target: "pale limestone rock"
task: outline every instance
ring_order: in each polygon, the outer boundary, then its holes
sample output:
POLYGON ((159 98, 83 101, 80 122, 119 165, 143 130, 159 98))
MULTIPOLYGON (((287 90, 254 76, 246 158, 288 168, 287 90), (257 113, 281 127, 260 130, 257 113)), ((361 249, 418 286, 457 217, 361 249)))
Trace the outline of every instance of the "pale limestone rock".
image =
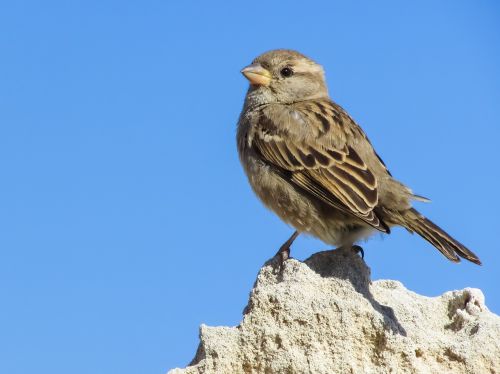
POLYGON ((186 369, 172 369, 169 374, 214 373, 329 373, 500 373, 500 317, 490 312, 484 304, 484 296, 480 290, 471 288, 448 292, 439 297, 425 297, 407 290, 400 282, 387 280, 371 282, 369 269, 361 258, 352 251, 329 251, 317 253, 304 262, 289 259, 282 270, 271 260, 260 270, 241 324, 235 327, 210 327, 202 325, 200 331, 200 345, 193 361, 186 369))

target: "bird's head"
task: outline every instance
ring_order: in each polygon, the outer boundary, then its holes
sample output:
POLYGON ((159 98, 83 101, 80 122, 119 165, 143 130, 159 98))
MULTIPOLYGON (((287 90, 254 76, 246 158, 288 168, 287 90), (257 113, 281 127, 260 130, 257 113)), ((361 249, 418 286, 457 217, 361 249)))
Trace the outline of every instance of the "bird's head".
POLYGON ((250 82, 250 86, 247 98, 260 104, 275 103, 288 104, 301 101, 328 97, 328 94, 322 66, 303 55, 295 51, 289 50, 272 50, 259 56, 248 66, 242 69, 241 72, 250 82))

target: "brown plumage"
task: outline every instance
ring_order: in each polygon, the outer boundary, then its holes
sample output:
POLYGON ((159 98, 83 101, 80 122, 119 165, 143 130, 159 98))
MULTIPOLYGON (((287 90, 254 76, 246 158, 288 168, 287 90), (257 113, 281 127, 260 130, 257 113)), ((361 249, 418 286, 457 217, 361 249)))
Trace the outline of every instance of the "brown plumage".
MULTIPOLYGON (((366 237, 376 231, 390 233, 390 227, 398 225, 418 234, 431 243, 449 259, 458 263, 459 256, 480 265, 480 259, 473 253, 411 207, 411 200, 427 200, 412 193, 410 189, 393 178, 371 144, 363 131, 343 109, 329 98, 322 67, 298 52, 287 50, 274 50, 261 55, 242 71, 251 83, 238 125, 237 141, 240 158, 251 185, 258 197, 284 221, 296 228, 298 233, 308 233, 330 244, 343 247, 350 247, 358 240, 366 237)), ((294 234, 279 250, 288 254, 289 246, 298 234, 294 234)))

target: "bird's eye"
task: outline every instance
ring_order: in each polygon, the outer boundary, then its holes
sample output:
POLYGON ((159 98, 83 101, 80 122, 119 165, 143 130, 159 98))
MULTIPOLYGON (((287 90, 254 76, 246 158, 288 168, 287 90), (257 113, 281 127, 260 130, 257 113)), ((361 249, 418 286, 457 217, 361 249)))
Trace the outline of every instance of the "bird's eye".
POLYGON ((284 67, 280 72, 281 75, 286 78, 292 76, 294 74, 293 70, 289 67, 284 67))

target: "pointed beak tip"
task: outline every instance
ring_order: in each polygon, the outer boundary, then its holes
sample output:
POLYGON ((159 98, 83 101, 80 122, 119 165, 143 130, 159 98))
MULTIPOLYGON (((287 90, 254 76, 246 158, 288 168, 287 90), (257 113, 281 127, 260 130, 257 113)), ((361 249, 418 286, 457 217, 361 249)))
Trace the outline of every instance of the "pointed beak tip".
POLYGON ((241 72, 249 81, 253 85, 261 85, 268 86, 271 80, 271 74, 268 70, 264 68, 259 64, 252 64, 242 69, 241 72))

